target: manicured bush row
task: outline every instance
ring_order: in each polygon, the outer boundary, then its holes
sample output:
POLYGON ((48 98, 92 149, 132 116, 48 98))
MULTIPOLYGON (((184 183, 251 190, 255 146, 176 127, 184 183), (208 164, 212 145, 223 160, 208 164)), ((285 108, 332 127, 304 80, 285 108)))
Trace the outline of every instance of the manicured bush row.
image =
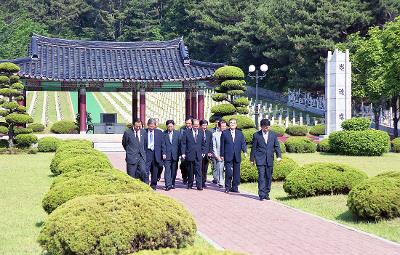
POLYGON ((308 128, 307 126, 299 125, 295 125, 287 127, 286 132, 288 134, 292 136, 306 136, 308 133, 308 128))
POLYGON ((270 130, 274 132, 279 137, 283 136, 285 134, 286 128, 283 126, 276 125, 272 125, 270 128, 270 130))
POLYGON ((307 137, 290 137, 286 140, 285 144, 287 152, 296 153, 312 153, 316 152, 316 149, 317 145, 307 137))
POLYGON ((45 137, 38 140, 38 151, 41 152, 54 152, 56 151, 58 146, 61 142, 61 140, 54 137, 45 137))
POLYGON ((321 124, 317 124, 317 125, 312 126, 309 131, 310 134, 316 136, 324 135, 325 133, 325 125, 321 124))
POLYGON ((392 143, 393 152, 400 153, 400 138, 396 138, 392 140, 391 145, 392 143))
POLYGON ((28 127, 32 129, 34 133, 35 132, 40 132, 44 131, 45 127, 43 124, 39 123, 33 123, 28 126, 28 127))
POLYGON ((330 152, 330 149, 329 138, 326 138, 324 139, 318 143, 317 147, 317 151, 320 152, 330 152))
POLYGON ((66 140, 61 142, 57 148, 57 152, 60 152, 64 150, 73 149, 92 149, 93 147, 93 142, 88 140, 76 139, 72 139, 70 140, 66 140))
POLYGON ((108 159, 104 154, 102 155, 87 155, 86 154, 76 155, 70 158, 67 158, 63 160, 59 163, 57 168, 59 174, 67 173, 73 171, 84 172, 87 170, 85 169, 96 168, 104 169, 108 168, 111 169, 112 165, 108 159))
POLYGON ((215 249, 207 248, 187 247, 189 248, 179 249, 171 249, 169 248, 157 250, 146 250, 136 253, 130 255, 244 255, 244 254, 232 252, 227 250, 221 251, 215 249))

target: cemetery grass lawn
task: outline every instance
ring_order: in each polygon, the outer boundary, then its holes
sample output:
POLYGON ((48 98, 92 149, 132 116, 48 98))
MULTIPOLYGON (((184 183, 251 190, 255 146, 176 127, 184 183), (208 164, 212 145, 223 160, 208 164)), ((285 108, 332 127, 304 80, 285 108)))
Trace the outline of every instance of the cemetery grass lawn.
MULTIPOLYGON (((50 162, 54 154, 52 153, 40 153, 36 154, 0 155, 0 255, 22 255, 43 254, 42 249, 36 241, 40 231, 41 227, 47 216, 41 205, 42 198, 49 188, 52 181, 52 174, 49 168, 50 162)), ((199 236, 196 236, 194 246, 201 248, 211 248, 210 244, 199 236)))
MULTIPOLYGON (((296 208, 327 219, 332 220, 375 235, 400 243, 400 218, 392 220, 385 220, 377 222, 358 221, 349 211, 346 205, 347 201, 347 195, 320 196, 296 199, 287 197, 283 189, 283 182, 274 182, 272 186, 270 197, 275 200, 288 206, 296 208)), ((331 162, 347 164, 357 168, 366 172, 370 177, 387 170, 400 170, 400 154, 388 153, 381 157, 353 157, 333 155, 319 153, 307 154, 291 154, 287 153, 286 155, 293 159, 301 165, 316 162, 331 162)), ((241 190, 257 194, 257 183, 242 183, 241 190)))

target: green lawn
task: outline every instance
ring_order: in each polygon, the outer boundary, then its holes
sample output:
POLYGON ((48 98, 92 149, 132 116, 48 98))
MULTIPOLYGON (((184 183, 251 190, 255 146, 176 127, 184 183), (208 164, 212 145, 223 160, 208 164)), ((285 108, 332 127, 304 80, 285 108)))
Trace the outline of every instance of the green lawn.
POLYGON ((60 111, 62 115, 64 120, 69 120, 74 121, 75 119, 73 110, 71 104, 70 100, 71 100, 69 92, 59 91, 58 93, 59 97, 60 107, 60 111))
MULTIPOLYGON (((400 219, 396 219, 392 220, 375 222, 359 221, 349 212, 346 205, 347 199, 347 195, 320 196, 296 199, 292 198, 288 198, 284 191, 282 182, 274 182, 270 193, 271 198, 289 206, 294 207, 313 214, 371 233, 393 241, 400 242, 400 219)), ((333 162, 347 164, 353 166, 366 172, 369 176, 373 176, 385 170, 400 170, 400 154, 389 153, 381 157, 350 157, 316 153, 312 154, 286 154, 301 165, 316 162, 333 162)), ((257 194, 257 183, 246 183, 241 185, 241 190, 257 194)))

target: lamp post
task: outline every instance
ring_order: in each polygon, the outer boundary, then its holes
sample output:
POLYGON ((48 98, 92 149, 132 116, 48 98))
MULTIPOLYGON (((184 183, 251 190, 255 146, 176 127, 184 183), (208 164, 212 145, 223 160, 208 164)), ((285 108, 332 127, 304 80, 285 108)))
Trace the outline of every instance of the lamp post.
POLYGON ((248 69, 249 73, 248 75, 251 79, 255 79, 256 83, 256 87, 255 110, 255 122, 257 130, 259 127, 259 121, 258 119, 259 115, 258 96, 258 88, 259 80, 261 80, 266 77, 266 72, 268 71, 268 67, 266 64, 262 64, 260 67, 261 74, 259 74, 259 70, 256 70, 256 69, 255 65, 250 65, 248 69))

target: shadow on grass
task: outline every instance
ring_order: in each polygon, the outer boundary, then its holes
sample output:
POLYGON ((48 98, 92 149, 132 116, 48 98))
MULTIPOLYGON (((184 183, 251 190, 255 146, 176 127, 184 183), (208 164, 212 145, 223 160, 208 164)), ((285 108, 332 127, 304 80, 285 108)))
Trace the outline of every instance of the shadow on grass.
POLYGON ((351 213, 352 212, 348 210, 344 212, 335 217, 336 220, 342 221, 348 223, 361 223, 370 224, 374 224, 378 223, 378 221, 370 220, 364 220, 359 218, 351 213))
POLYGON ((43 226, 44 222, 45 221, 38 221, 40 222, 36 222, 35 225, 36 227, 41 228, 43 226))

